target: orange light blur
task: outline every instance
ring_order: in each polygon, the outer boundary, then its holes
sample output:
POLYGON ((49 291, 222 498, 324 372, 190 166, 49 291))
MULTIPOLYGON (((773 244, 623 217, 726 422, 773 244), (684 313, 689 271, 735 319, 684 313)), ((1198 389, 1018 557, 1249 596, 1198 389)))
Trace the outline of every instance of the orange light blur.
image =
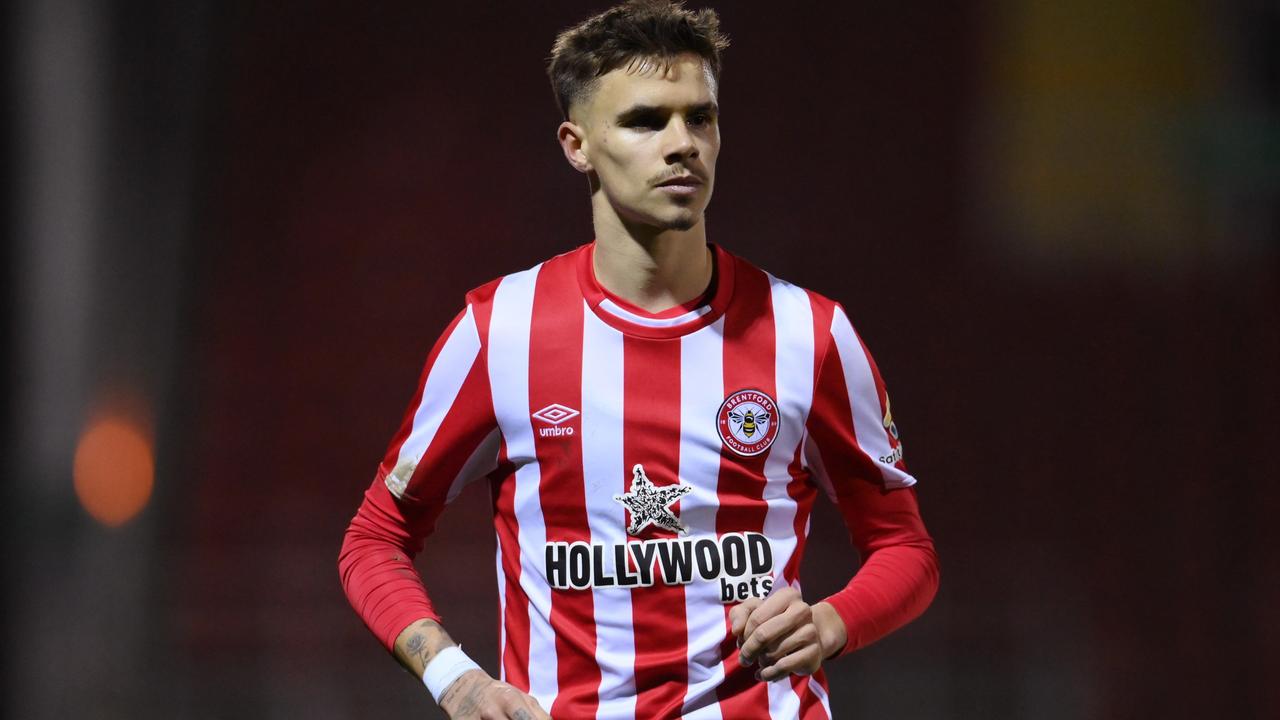
POLYGON ((151 443, 146 434, 135 422, 122 417, 104 416, 91 423, 82 434, 76 451, 74 465, 74 487, 81 504, 92 517, 108 527, 118 527, 135 517, 146 505, 151 495, 154 479, 154 464, 151 443))

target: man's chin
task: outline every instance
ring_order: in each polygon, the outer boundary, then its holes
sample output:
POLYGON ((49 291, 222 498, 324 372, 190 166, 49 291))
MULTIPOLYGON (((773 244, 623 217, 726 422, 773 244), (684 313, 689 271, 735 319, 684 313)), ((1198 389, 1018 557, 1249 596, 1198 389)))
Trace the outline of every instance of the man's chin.
MULTIPOLYGON (((625 221, 632 224, 650 227, 659 231, 687 231, 693 229, 702 221, 704 214, 701 208, 677 208, 674 212, 670 209, 659 214, 635 214, 625 221)), ((623 218, 627 217, 623 213, 619 213, 623 218)))
POLYGON ((690 216, 688 217, 683 217, 673 220, 664 227, 665 230, 687 231, 692 229, 697 225, 701 218, 700 216, 690 216))
POLYGON ((703 212, 699 209, 681 209, 681 211, 674 213, 663 218, 659 224, 664 230, 689 231, 701 222, 703 218, 703 212))

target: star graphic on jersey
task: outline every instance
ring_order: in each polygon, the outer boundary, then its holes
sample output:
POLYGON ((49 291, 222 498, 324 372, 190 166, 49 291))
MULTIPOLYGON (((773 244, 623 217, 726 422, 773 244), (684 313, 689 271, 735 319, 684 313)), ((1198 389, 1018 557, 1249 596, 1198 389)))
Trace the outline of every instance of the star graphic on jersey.
POLYGON ((627 529, 628 534, 634 536, 650 525, 682 534, 687 534, 687 529, 668 507, 674 503, 682 496, 693 490, 692 486, 680 484, 660 487, 653 484, 647 477, 641 464, 636 464, 633 469, 633 481, 630 493, 614 496, 614 500, 625 506, 631 512, 631 521, 627 529))

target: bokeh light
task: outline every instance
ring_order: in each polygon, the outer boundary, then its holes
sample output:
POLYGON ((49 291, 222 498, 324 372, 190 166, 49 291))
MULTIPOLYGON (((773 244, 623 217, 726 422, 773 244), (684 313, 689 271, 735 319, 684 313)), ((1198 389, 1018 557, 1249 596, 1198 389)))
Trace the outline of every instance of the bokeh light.
POLYGON ((150 498, 154 481, 153 447, 146 432, 135 422, 127 418, 107 415, 92 421, 82 435, 77 447, 74 464, 74 488, 80 502, 89 515, 106 526, 117 527, 127 523, 143 509, 150 498))

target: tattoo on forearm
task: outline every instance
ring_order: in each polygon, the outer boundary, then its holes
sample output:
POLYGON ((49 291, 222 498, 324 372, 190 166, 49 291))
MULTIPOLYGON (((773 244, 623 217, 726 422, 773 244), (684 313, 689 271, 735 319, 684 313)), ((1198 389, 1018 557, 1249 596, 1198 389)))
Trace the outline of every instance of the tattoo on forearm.
POLYGON ((438 652, 439 647, 433 647, 428 641, 428 635, 419 631, 431 628, 435 629, 441 634, 441 638, 447 645, 449 641, 448 637, 438 623, 428 620, 424 620, 414 627, 412 633, 405 639, 404 649, 408 656, 420 660, 424 667, 438 652))
POLYGON ((425 667, 434 654, 427 645, 425 636, 419 633, 415 633, 408 638, 406 645, 406 649, 410 656, 418 658, 425 667))
POLYGON ((532 716, 525 709, 516 710, 513 716, 513 720, 532 720, 532 716))
POLYGON ((407 649, 412 653, 416 655, 425 647, 425 638, 420 634, 415 633, 407 640, 407 649))

